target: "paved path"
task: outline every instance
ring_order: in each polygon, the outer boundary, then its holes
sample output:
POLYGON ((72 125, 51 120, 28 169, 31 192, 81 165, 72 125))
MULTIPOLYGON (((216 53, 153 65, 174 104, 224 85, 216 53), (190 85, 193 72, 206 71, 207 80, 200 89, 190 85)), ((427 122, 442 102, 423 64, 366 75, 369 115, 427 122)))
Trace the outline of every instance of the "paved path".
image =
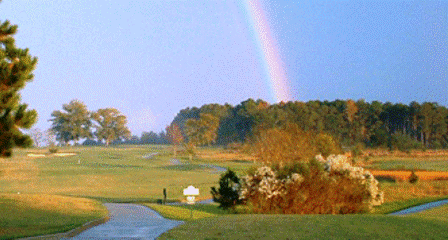
POLYGON ((183 223, 182 221, 169 220, 162 217, 153 210, 143 206, 134 204, 120 204, 106 203, 105 205, 110 213, 110 220, 107 222, 85 231, 78 235, 70 239, 74 240, 89 239, 154 239, 164 232, 183 223))
POLYGON ((448 204, 448 199, 444 199, 446 200, 442 200, 428 203, 420 205, 413 207, 408 208, 397 212, 391 213, 389 214, 392 215, 403 215, 415 213, 430 209, 440 206, 445 205, 443 204, 448 204))

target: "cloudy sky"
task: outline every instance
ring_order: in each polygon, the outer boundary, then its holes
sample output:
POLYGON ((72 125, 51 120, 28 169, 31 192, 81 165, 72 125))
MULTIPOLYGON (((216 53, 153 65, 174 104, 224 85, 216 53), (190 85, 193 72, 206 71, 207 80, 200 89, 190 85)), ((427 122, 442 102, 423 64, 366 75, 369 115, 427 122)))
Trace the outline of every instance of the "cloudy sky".
POLYGON ((107 107, 115 107, 128 116, 128 125, 133 134, 140 135, 142 131, 161 131, 181 109, 211 103, 235 105, 249 98, 260 98, 272 103, 284 100, 305 101, 312 100, 359 99, 407 103, 429 101, 448 106, 448 1, 366 1, 354 0, 340 1, 244 0, 240 1, 212 0, 137 0, 130 1, 82 0, 73 1, 41 0, 3 0, 0 4, 0 21, 9 20, 20 27, 15 41, 19 47, 30 49, 31 54, 39 59, 34 81, 22 91, 22 100, 40 113, 36 128, 45 129, 50 128, 51 111, 62 109, 62 104, 78 99, 84 102, 91 111, 107 107))

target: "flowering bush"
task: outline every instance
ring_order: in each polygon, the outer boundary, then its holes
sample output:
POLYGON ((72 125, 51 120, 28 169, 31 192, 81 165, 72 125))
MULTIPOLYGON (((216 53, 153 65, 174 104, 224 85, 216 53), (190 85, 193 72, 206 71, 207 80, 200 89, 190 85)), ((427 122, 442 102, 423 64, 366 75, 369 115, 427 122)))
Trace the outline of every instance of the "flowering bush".
POLYGON ((326 159, 318 155, 315 160, 308 163, 300 163, 279 169, 273 169, 267 166, 259 168, 253 173, 242 178, 242 185, 240 195, 241 200, 245 202, 251 207, 254 212, 263 213, 324 214, 354 213, 366 211, 370 210, 373 206, 381 204, 383 200, 382 192, 378 191, 378 183, 368 171, 358 167, 352 167, 348 162, 345 156, 337 155, 339 156, 331 155, 326 159))

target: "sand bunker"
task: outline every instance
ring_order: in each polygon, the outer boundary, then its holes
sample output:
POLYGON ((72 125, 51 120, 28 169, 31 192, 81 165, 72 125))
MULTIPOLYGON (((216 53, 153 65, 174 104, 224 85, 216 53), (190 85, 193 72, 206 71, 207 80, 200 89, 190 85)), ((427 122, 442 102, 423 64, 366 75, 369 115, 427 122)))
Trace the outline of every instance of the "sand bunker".
POLYGON ((34 153, 30 153, 26 155, 29 157, 36 158, 40 158, 50 156, 56 156, 61 157, 70 156, 74 156, 78 154, 74 153, 57 153, 46 155, 48 154, 40 154, 34 153))
POLYGON ((57 156, 73 156, 78 154, 75 153, 55 153, 52 155, 57 156))
POLYGON ((32 157, 37 158, 44 157, 47 155, 43 154, 27 154, 28 157, 32 157))

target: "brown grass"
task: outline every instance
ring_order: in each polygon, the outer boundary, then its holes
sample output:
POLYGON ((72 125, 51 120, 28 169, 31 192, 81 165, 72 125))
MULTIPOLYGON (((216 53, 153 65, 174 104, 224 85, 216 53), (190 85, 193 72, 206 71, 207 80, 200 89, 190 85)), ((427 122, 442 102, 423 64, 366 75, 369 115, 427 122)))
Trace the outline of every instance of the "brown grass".
POLYGON ((197 150, 196 154, 199 158, 204 159, 211 159, 219 161, 232 161, 236 160, 253 161, 255 160, 255 157, 251 156, 250 155, 235 151, 231 151, 213 150, 205 150, 199 149, 201 150, 197 150))
POLYGON ((448 181, 420 181, 415 184, 412 184, 408 182, 403 182, 391 184, 381 184, 380 188, 384 193, 384 198, 385 202, 404 201, 402 200, 416 199, 430 197, 443 197, 448 196, 448 181))
POLYGON ((11 181, 28 181, 37 179, 40 170, 36 163, 32 160, 25 161, 21 160, 12 160, 0 158, 0 180, 11 181))
POLYGON ((408 157, 419 158, 448 156, 448 150, 443 149, 439 150, 428 150, 424 151, 420 150, 410 150, 410 152, 409 153, 405 152, 397 151, 399 150, 390 151, 386 149, 367 149, 363 151, 363 156, 376 157, 392 156, 393 157, 408 157))
POLYGON ((91 200, 83 198, 76 198, 61 196, 54 195, 36 194, 10 194, 2 193, 0 196, 1 199, 5 199, 14 200, 18 206, 26 206, 30 208, 37 209, 45 211, 58 212, 66 212, 70 209, 70 214, 82 213, 91 211, 95 211, 98 209, 91 200))
MULTIPOLYGON (((404 181, 408 180, 411 174, 411 171, 399 170, 368 170, 377 178, 384 178, 393 179, 397 181, 404 181)), ((417 171, 415 172, 419 179, 420 180, 448 180, 448 172, 434 171, 417 171)))

